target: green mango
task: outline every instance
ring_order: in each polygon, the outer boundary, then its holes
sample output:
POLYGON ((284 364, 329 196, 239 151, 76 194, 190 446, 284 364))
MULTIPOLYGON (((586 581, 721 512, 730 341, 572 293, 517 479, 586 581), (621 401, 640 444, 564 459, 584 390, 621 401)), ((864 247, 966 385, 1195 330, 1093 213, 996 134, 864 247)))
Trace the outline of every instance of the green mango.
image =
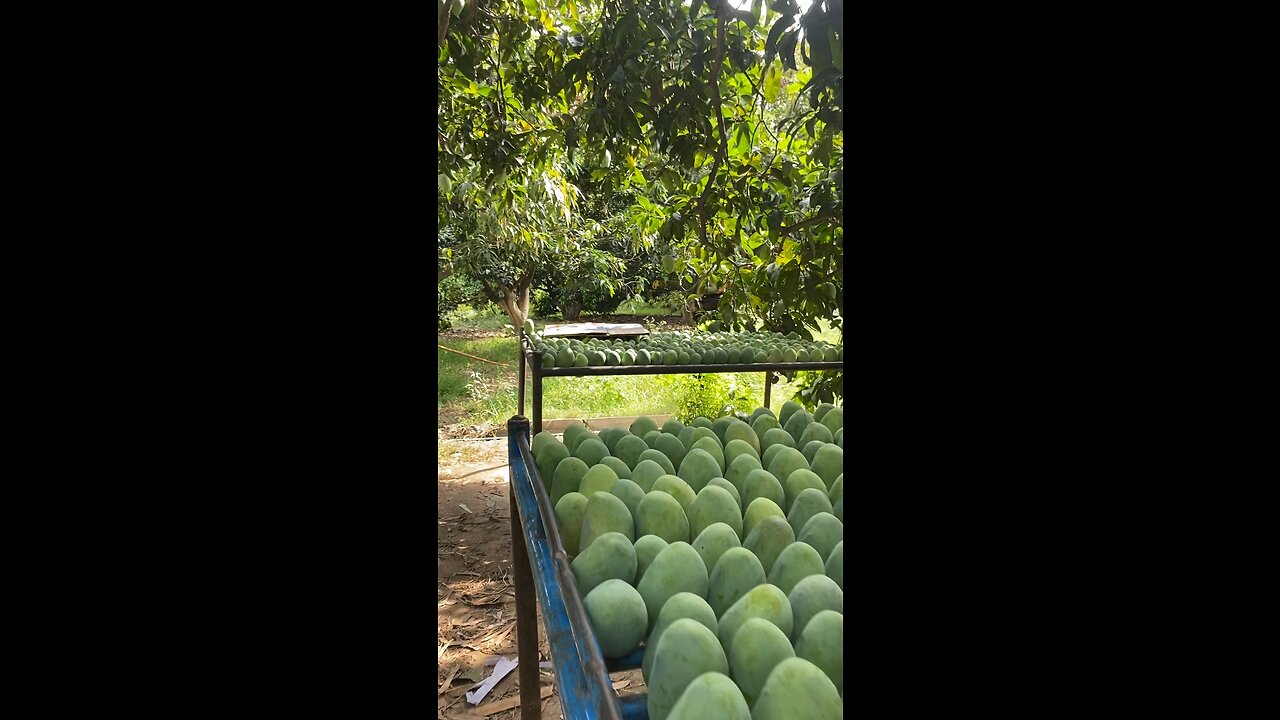
MULTIPOLYGON (((757 418, 763 415, 767 415, 777 420, 778 417, 770 408, 761 406, 755 409, 747 421, 748 425, 753 425, 757 418)), ((782 407, 782 411, 785 412, 787 407, 787 403, 784 403, 782 407)), ((796 404, 792 402, 791 404, 796 404)))
POLYGON ((639 461, 639 455, 649 448, 642 438, 632 435, 626 435, 617 440, 614 450, 610 453, 615 455, 630 468, 634 469, 639 461))
POLYGON ((572 561, 571 567, 574 574, 579 594, 584 597, 603 582, 612 579, 619 579, 629 584, 634 583, 637 567, 636 553, 632 542, 620 533, 610 532, 602 535, 572 561))
POLYGON ((741 545, 738 535, 730 526, 724 523, 715 523, 708 526, 697 535, 692 545, 702 558, 710 578, 717 562, 726 551, 741 545))
POLYGON ((676 474, 675 466, 672 464, 670 459, 663 453, 655 449, 650 449, 642 452, 639 457, 641 461, 646 460, 652 460, 661 466, 664 470, 666 474, 676 474))
POLYGON ((733 651, 729 658, 732 677, 748 704, 754 704, 774 667, 785 659, 794 658, 796 654, 788 637, 770 620, 760 617, 751 617, 741 624, 733 640, 733 651))
POLYGON ((740 689, 728 676, 714 672, 706 672, 694 679, 687 687, 667 717, 667 720, 707 720, 711 718, 718 720, 751 720, 749 706, 740 689))
POLYGON ((835 432, 833 441, 837 445, 843 449, 843 427, 835 432))
POLYGON ((643 600, 637 590, 622 580, 610 579, 595 587, 583 600, 585 610, 599 643, 601 653, 604 658, 620 658, 635 650, 644 639, 646 628, 646 611, 643 600))
POLYGON ((680 420, 673 418, 666 421, 660 429, 663 433, 667 433, 672 435, 679 436, 680 433, 685 427, 680 420))
POLYGON ((824 569, 825 574, 834 580, 841 589, 843 589, 843 541, 841 540, 832 551, 825 564, 824 569))
POLYGON ((743 527, 743 537, 749 537, 758 524, 768 517, 776 517, 785 521, 786 515, 780 506, 769 498, 756 498, 749 504, 744 512, 743 527))
POLYGON ((611 455, 613 454, 619 439, 629 434, 625 429, 617 428, 606 428, 599 431, 598 436, 601 441, 605 443, 606 447, 611 455))
POLYGON ((553 510, 558 531, 565 551, 570 557, 575 556, 579 553, 579 545, 587 501, 586 497, 576 492, 569 492, 559 499, 553 510))
POLYGON ((656 462, 650 459, 646 459, 638 461, 633 470, 631 479, 647 493, 651 491, 654 483, 659 477, 668 474, 664 468, 656 462))
POLYGON ((787 546, 795 542, 794 532, 786 520, 780 517, 770 516, 761 520, 747 536, 743 543, 743 547, 753 552, 760 561, 767 575, 771 571, 776 559, 787 546))
POLYGON ((835 407, 833 404, 824 402, 819 404, 816 408, 813 414, 813 420, 817 423, 821 423, 823 416, 829 411, 835 407))
POLYGON ((725 471, 739 455, 748 455, 759 459, 759 454, 751 445, 742 440, 734 439, 727 442, 723 451, 726 466, 725 471))
MULTIPOLYGON (((679 471, 675 474, 684 480, 695 493, 701 491, 712 478, 722 477, 722 468, 713 456, 695 443, 695 445, 684 458, 679 467, 679 471)), ((697 443, 708 443, 712 441, 704 438, 697 443)))
POLYGON ((677 620, 684 619, 691 619, 701 624, 714 634, 718 628, 715 614, 702 596, 687 592, 681 592, 670 597, 659 612, 658 618, 645 643, 645 651, 642 658, 642 674, 647 683, 652 676, 652 665, 656 652, 658 642, 666 628, 677 620))
POLYGON ((834 436, 828 428, 820 423, 816 422, 812 422, 805 427, 801 435, 798 439, 798 446, 803 448, 809 443, 816 440, 825 443, 834 444, 834 436))
POLYGON ((708 574, 701 557, 687 542, 671 542, 668 547, 660 551, 646 571, 637 588, 645 600, 651 625, 655 622, 659 611, 669 598, 679 592, 689 592, 705 597, 708 590, 708 574))
POLYGON ((796 628, 802 632, 812 618, 823 610, 831 610, 843 614, 843 592, 834 580, 824 574, 814 574, 801 579, 787 596, 791 607, 796 628))
POLYGON ((843 494, 843 473, 841 473, 830 486, 828 497, 833 503, 842 498, 843 494))
POLYGON ((571 452, 578 442, 583 438, 592 434, 582 421, 578 420, 571 420, 566 426, 562 434, 564 444, 569 447, 571 452))
POLYGON ((634 582, 638 584, 646 570, 660 551, 668 546, 668 543, 659 536, 650 534, 639 537, 634 544, 637 561, 637 567, 634 582))
POLYGON ((686 451, 691 448, 694 440, 694 434, 695 426, 688 426, 681 430, 678 436, 686 451))
POLYGON ((811 469, 822 478, 829 489, 839 475, 843 474, 843 449, 835 445, 826 445, 817 451, 811 464, 811 469))
POLYGON ((652 491, 647 493, 638 506, 636 516, 637 535, 656 535, 669 543, 678 542, 688 542, 690 538, 690 528, 686 514, 682 506, 671 494, 660 491, 652 491))
POLYGON ((637 514, 639 504, 643 499, 646 493, 642 488, 631 480, 626 478, 619 478, 612 486, 609 492, 619 498, 626 506, 631 513, 634 521, 637 514))
POLYGON ((703 438, 708 438, 716 441, 717 442, 722 442, 721 438, 711 429, 699 427, 695 427, 690 436, 690 443, 688 447, 692 448, 694 443, 703 438))
MULTIPOLYGON (((745 489, 745 478, 753 470, 762 469, 761 462, 751 455, 739 455, 730 462, 724 477, 737 488, 741 497, 745 489)), ((747 501, 743 497, 744 504, 747 501)))
POLYGON ((780 507, 785 506, 785 492, 779 480, 770 472, 761 469, 752 471, 744 478, 742 497, 744 502, 749 506, 755 499, 763 497, 771 500, 780 507))
POLYGON ((833 513, 823 512, 816 514, 806 521, 797 535, 797 539, 811 545, 821 554, 824 559, 829 556, 837 544, 843 540, 843 524, 833 513))
POLYGON ((629 428, 630 433, 643 438, 649 431, 656 431, 659 429, 657 423, 647 416, 640 416, 633 421, 629 428))
POLYGON ((651 667, 651 678, 646 679, 648 720, 666 720, 689 685, 698 677, 711 671, 725 675, 729 672, 727 658, 714 633, 696 620, 681 617, 668 626, 657 641, 655 658, 651 667))
POLYGON ((736 419, 725 428, 724 437, 724 445, 726 452, 726 460, 730 459, 727 452, 729 444, 735 440, 740 441, 750 446, 758 458, 761 449, 759 443, 759 438, 748 423, 736 419))
POLYGON ((609 492, 615 482, 619 479, 615 471, 607 465, 598 464, 589 468, 586 474, 582 477, 577 491, 590 498, 594 492, 609 492))
POLYGON ((694 427, 704 427, 710 430, 713 426, 713 421, 705 416, 698 416, 694 418, 692 425, 694 427))
POLYGON ((787 446, 777 452, 767 467, 768 472, 781 482, 785 481, 794 471, 801 469, 810 470, 810 464, 801 451, 787 446))
POLYGON ((690 451, 701 450, 707 453, 716 461, 717 467, 717 473, 713 476, 722 476, 726 469, 724 452, 719 442, 713 438, 702 438, 695 441, 690 451))
POLYGON ((734 641, 738 631, 745 622, 752 618, 762 618, 777 626, 787 638, 791 638, 793 629, 793 613, 788 596, 775 586, 766 583, 757 585, 749 590, 718 618, 718 627, 717 634, 726 652, 732 655, 734 641))
POLYGON ((547 447, 554 444, 563 444, 555 435, 547 431, 542 431, 535 435, 531 440, 530 448, 536 460, 540 460, 547 447))
POLYGON ((781 407, 778 416, 778 420, 784 428, 788 420, 798 411, 804 411, 804 406, 792 400, 787 400, 781 407))
POLYGON ((797 537, 810 519, 820 513, 830 514, 832 507, 826 493, 822 490, 814 488, 807 488, 799 493, 787 515, 787 519, 797 537))
POLYGON ((582 444, 588 440, 595 440, 599 441, 599 437, 593 432, 588 430, 584 432, 575 433, 571 439, 566 436, 566 444, 572 454, 576 455, 577 450, 582 444))
POLYGON ((631 468, 622 460, 611 455, 603 458, 600 462, 600 464, 607 466, 614 471, 618 478, 623 479, 629 479, 632 474, 631 468))
POLYGON ((843 523, 843 496, 836 500, 833 506, 832 514, 843 523))
POLYGON ((680 504, 688 516, 693 503, 696 498, 696 494, 690 486, 681 478, 675 475, 664 475, 654 482, 653 490, 671 494, 680 504))
POLYGON ((738 506, 740 513, 743 509, 740 493, 736 487, 726 479, 722 477, 718 477, 709 481, 707 487, 720 487, 730 493, 733 497, 738 506))
POLYGON ((707 486, 700 490, 687 511, 691 535, 696 538, 705 528, 718 523, 727 524, 738 538, 742 537, 742 516, 739 503, 728 491, 718 487, 707 486))
POLYGON ((781 443, 775 443, 762 453, 760 462, 764 468, 767 468, 780 453, 790 447, 781 443))
POLYGON ((658 438, 665 435, 658 430, 653 430, 646 433, 643 438, 650 449, 654 448, 658 438))
MULTIPOLYGON (((813 440, 805 443, 802 449, 802 453, 811 466, 814 457, 818 449, 819 449, 824 445, 829 443, 813 440)), ((810 426, 819 425, 815 423, 810 426)))
POLYGON ((727 548, 718 558, 709 577, 708 602, 718 617, 722 615, 750 590, 766 582, 767 576, 758 558, 749 550, 738 546, 727 548))
POLYGON ((590 466, 577 457, 567 457, 559 462, 554 472, 549 499, 553 504, 558 502, 566 493, 579 491, 581 481, 588 471, 590 466))
POLYGON ((843 693, 843 614, 830 610, 824 610, 817 613, 797 635, 797 641, 795 645, 795 655, 811 662, 825 673, 842 697, 843 693))
POLYGON ((685 448, 677 436, 669 434, 662 433, 655 440, 653 448, 663 453, 669 460, 672 466, 678 468, 685 455, 685 448))
POLYGON ((843 427, 843 412, 842 408, 837 407, 832 409, 824 415, 821 421, 833 434, 843 427))
POLYGON ((786 659, 773 668, 753 708, 752 720, 843 720, 843 700, 839 693, 825 673, 818 667, 804 658, 795 657, 786 659))
POLYGON ((797 447, 801 446, 800 439, 808 425, 813 422, 812 415, 802 409, 793 414, 783 426, 783 428, 793 439, 797 443, 797 447))
POLYGON ((785 430, 780 428, 769 428, 761 438, 761 447, 766 453, 771 445, 780 444, 790 447, 795 448, 795 441, 791 435, 785 430))
POLYGON ((635 535, 634 521, 626 506, 618 497, 606 492, 598 492, 587 496, 588 500, 585 511, 579 544, 579 551, 584 553, 598 537, 608 532, 618 532, 626 536, 629 542, 634 541, 635 535))
POLYGON ((811 546, 801 541, 797 541, 784 548, 777 558, 767 578, 769 583, 776 586, 785 593, 789 593, 802 578, 815 574, 825 574, 824 558, 811 546))
POLYGON ((736 419, 734 416, 722 416, 713 421, 711 428, 714 434, 722 443, 725 442, 725 433, 727 429, 736 419))
POLYGON ((777 418, 770 415, 761 415, 754 420, 751 424, 752 429, 760 442, 760 448, 762 453, 765 449, 764 436, 769 429, 777 429, 781 430, 781 426, 777 418))
POLYGON ((786 497, 786 504, 785 509, 789 512, 800 493, 807 489, 814 489, 822 492, 826 492, 826 486, 821 478, 806 467, 794 470, 784 481, 784 490, 786 497))
MULTIPOLYGON (((544 447, 542 456, 536 459, 538 474, 545 489, 549 485, 554 488, 554 474, 560 462, 571 455, 566 445, 557 442, 557 444, 544 447)), ((555 503, 555 497, 551 501, 555 503)))
POLYGON ((587 438, 578 444, 577 449, 573 451, 573 456, 583 460, 589 467, 599 464, 603 458, 609 456, 609 452, 605 443, 597 438, 587 438))

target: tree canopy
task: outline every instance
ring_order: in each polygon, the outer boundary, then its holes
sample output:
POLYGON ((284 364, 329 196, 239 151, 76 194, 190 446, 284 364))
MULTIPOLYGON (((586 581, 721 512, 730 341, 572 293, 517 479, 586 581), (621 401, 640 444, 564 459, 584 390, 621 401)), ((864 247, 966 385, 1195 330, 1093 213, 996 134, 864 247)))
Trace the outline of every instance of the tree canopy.
POLYGON ((691 295, 723 290, 719 320, 726 329, 765 328, 810 336, 820 318, 841 327, 843 296, 843 0, 731 2, 727 0, 446 0, 437 4, 441 13, 438 78, 438 193, 440 225, 460 229, 440 250, 443 263, 507 268, 498 274, 516 302, 505 304, 514 321, 529 308, 526 291, 540 267, 567 257, 612 289, 621 282, 615 266, 597 256, 601 234, 623 232, 634 249, 669 256, 691 295), (580 212, 587 200, 619 194, 627 198, 622 224, 580 212))

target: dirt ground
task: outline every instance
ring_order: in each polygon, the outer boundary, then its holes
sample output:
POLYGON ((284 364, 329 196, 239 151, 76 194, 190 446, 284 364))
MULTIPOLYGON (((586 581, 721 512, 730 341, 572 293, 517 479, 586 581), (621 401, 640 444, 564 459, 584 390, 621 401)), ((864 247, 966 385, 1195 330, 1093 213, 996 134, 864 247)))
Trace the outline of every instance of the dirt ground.
MULTIPOLYGON (((438 646, 438 717, 442 720, 512 720, 518 717, 518 669, 511 672, 476 706, 469 705, 464 694, 486 678, 499 657, 517 660, 514 590, 512 574, 506 438, 466 441, 442 440, 438 471, 438 646)), ((541 669, 541 688, 551 693, 542 700, 542 718, 553 720, 563 717, 552 668, 541 669)), ((610 676, 620 695, 645 692, 639 669, 610 676)), ((538 637, 541 662, 551 659, 539 607, 538 637)))

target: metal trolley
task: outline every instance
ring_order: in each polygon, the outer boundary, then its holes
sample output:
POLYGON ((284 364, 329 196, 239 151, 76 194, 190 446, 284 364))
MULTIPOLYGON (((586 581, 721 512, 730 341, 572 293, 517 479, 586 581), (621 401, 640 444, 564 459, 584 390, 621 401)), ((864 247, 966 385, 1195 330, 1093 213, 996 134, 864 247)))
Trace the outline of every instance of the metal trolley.
POLYGON ((520 343, 519 414, 508 421, 512 542, 515 588, 521 720, 536 720, 541 717, 537 620, 537 605, 541 604, 565 720, 647 720, 647 695, 617 696, 607 673, 640 668, 642 649, 620 659, 605 661, 577 590, 569 558, 562 543, 547 490, 530 449, 531 436, 542 431, 542 379, 546 377, 716 373, 765 371, 766 377, 764 396, 767 407, 774 371, 843 369, 843 361, 794 363, 745 363, 702 365, 659 365, 568 368, 542 368, 542 356, 521 332, 520 343), (532 422, 524 415, 526 369, 532 370, 532 422))

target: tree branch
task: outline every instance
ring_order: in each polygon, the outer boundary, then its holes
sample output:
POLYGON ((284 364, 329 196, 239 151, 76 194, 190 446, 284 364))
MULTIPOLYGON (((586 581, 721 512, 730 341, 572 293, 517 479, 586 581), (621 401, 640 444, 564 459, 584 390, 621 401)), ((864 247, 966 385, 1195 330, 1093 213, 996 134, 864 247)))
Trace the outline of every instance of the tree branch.
POLYGON ((438 43, 438 47, 444 46, 452 10, 455 0, 446 0, 439 20, 438 43))
POLYGON ((842 219, 829 215, 818 215, 786 228, 779 227, 779 236, 789 235, 799 230, 809 226, 826 222, 834 224, 838 227, 842 227, 842 219))
POLYGON ((717 126, 721 143, 713 161, 712 168, 703 191, 698 200, 699 235, 704 246, 710 246, 707 236, 706 199, 711 189, 720 166, 727 153, 727 136, 725 131, 721 97, 719 91, 718 82, 724 59, 726 47, 724 6, 718 6, 717 11, 717 53, 711 72, 710 85, 713 105, 717 115, 717 126))

